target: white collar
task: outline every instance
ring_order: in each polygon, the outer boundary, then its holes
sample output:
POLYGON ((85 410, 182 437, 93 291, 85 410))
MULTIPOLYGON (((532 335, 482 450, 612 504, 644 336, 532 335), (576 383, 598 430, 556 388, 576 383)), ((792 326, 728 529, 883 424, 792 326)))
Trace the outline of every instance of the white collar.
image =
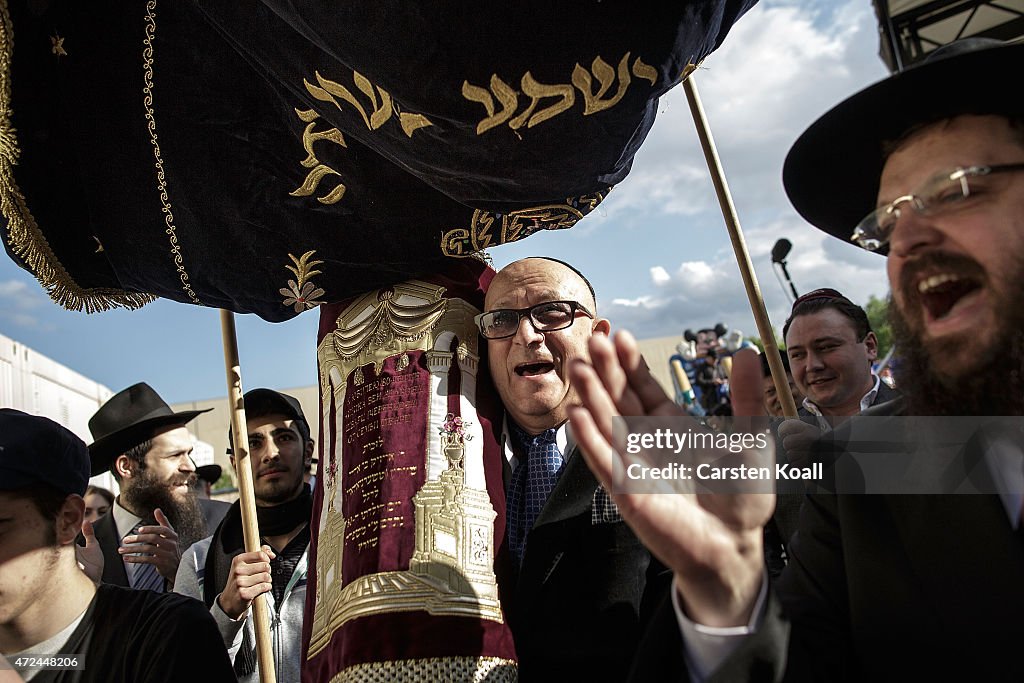
POLYGON ((129 533, 142 519, 142 518, 124 508, 121 504, 120 495, 116 498, 111 512, 119 537, 119 544, 121 538, 129 533))
MULTIPOLYGON (((576 447, 576 443, 569 426, 569 422, 567 421, 556 429, 556 444, 563 455, 563 457, 567 457, 576 447)), ((515 470, 519 463, 519 459, 513 451, 511 445, 511 441, 509 437, 509 432, 508 417, 504 417, 501 441, 502 447, 504 454, 512 469, 515 470)))
MULTIPOLYGON (((880 387, 880 378, 872 372, 871 374, 874 380, 873 386, 861 399, 859 405, 860 411, 862 412, 871 406, 878 394, 880 387)), ((820 418, 823 414, 816 404, 814 404, 808 397, 804 397, 802 404, 807 411, 820 418)))

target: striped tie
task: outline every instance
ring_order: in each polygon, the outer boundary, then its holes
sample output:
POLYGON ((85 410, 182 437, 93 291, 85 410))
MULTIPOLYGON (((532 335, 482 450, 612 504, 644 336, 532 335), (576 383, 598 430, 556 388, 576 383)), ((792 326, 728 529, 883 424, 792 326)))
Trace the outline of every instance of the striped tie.
MULTIPOLYGON (((161 593, 165 591, 165 580, 159 573, 154 565, 150 564, 134 563, 126 563, 126 568, 129 575, 131 589, 144 590, 151 590, 161 593), (133 566, 135 571, 130 571, 133 566)), ((134 535, 138 533, 140 528, 146 525, 145 521, 140 520, 133 528, 129 535, 134 535)))

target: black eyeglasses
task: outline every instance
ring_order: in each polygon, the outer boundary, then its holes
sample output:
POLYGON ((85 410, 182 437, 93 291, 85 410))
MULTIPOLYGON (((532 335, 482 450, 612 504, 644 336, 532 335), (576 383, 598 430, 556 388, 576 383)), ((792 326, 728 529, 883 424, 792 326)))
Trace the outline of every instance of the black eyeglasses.
POLYGON ((570 327, 573 323, 578 310, 591 319, 595 316, 585 307, 577 301, 551 301, 520 309, 500 309, 483 313, 474 318, 482 336, 488 339, 500 339, 515 335, 524 316, 528 317, 535 330, 539 332, 547 332, 556 331, 570 327))
POLYGON ((998 173, 1024 170, 1024 163, 958 168, 933 176, 912 194, 902 196, 868 214, 856 227, 850 239, 859 246, 870 251, 878 250, 887 244, 905 203, 922 215, 935 216, 954 209, 962 202, 974 194, 984 194, 984 178, 998 173))

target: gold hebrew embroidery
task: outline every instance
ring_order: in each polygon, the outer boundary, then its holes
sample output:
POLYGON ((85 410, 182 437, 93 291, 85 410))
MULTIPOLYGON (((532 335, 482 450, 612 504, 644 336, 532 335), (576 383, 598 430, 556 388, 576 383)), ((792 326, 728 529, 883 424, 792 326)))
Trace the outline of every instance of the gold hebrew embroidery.
POLYGON ((632 71, 635 76, 648 80, 653 87, 656 82, 658 74, 657 70, 653 67, 642 62, 638 56, 633 64, 632 71))
POLYGON ((462 93, 465 99, 480 102, 485 108, 488 115, 476 126, 478 135, 509 120, 514 114, 517 104, 517 92, 496 75, 496 74, 491 77, 490 90, 469 84, 467 80, 463 82, 462 93), (502 110, 495 114, 494 98, 501 104, 502 110), (494 97, 490 95, 493 91, 494 97))
MULTIPOLYGON (((330 142, 343 147, 347 147, 343 134, 336 128, 320 131, 315 130, 316 122, 320 115, 314 110, 303 110, 295 109, 296 114, 301 121, 308 123, 303 133, 303 146, 308 156, 301 162, 302 166, 311 169, 300 187, 288 193, 292 196, 301 197, 311 196, 316 192, 324 178, 330 175, 341 177, 339 172, 323 163, 319 160, 314 151, 313 146, 319 142, 330 142)), ((335 204, 342 199, 346 190, 345 185, 339 180, 338 184, 326 194, 316 199, 321 203, 327 205, 335 204)))
POLYGON ((441 250, 446 256, 459 257, 472 256, 480 251, 497 245, 520 240, 540 230, 556 230, 569 228, 590 212, 602 201, 608 190, 604 192, 566 200, 561 204, 543 205, 501 214, 479 210, 474 211, 469 228, 457 228, 447 231, 441 238, 441 250))
POLYGON ((589 115, 610 108, 615 105, 621 100, 630 84, 631 78, 628 64, 630 53, 626 52, 618 66, 618 88, 614 96, 608 99, 604 99, 606 94, 615 80, 616 74, 615 70, 600 57, 595 58, 590 69, 601 85, 596 93, 592 93, 592 80, 590 72, 576 64, 572 77, 573 85, 582 92, 585 104, 584 115, 589 115))
POLYGON ((528 128, 551 118, 571 108, 575 101, 574 90, 568 85, 550 85, 537 82, 528 71, 522 78, 522 91, 532 99, 528 108, 521 114, 509 122, 510 127, 515 130, 521 127, 525 123, 528 128), (560 98, 560 102, 555 103, 534 114, 535 109, 540 100, 551 97, 560 98))
POLYGON ((68 54, 63 46, 65 38, 56 33, 55 35, 50 37, 52 47, 51 49, 52 53, 58 57, 63 56, 67 56, 68 54))
POLYGON ((433 124, 425 115, 399 111, 389 92, 371 82, 359 72, 353 71, 353 82, 357 89, 369 100, 370 112, 349 88, 335 81, 326 78, 315 70, 316 86, 306 79, 302 80, 308 92, 316 99, 333 105, 341 111, 345 111, 340 102, 346 102, 357 110, 368 130, 374 131, 382 127, 394 114, 398 114, 399 124, 406 136, 411 138, 416 130, 433 124))
POLYGON ((433 125, 425 115, 407 113, 399 111, 399 116, 400 124, 407 137, 411 138, 413 133, 417 130, 421 128, 433 125))
POLYGON ((577 90, 581 93, 584 103, 583 115, 588 116, 613 107, 622 100, 635 77, 648 81, 652 87, 657 83, 658 71, 638 58, 634 60, 631 69, 629 63, 631 52, 626 52, 615 69, 599 55, 592 62, 589 70, 577 63, 574 67, 569 83, 539 83, 528 70, 520 79, 521 91, 530 101, 517 116, 520 100, 518 92, 496 74, 492 74, 488 88, 463 81, 461 92, 464 99, 484 106, 486 116, 479 121, 475 132, 479 135, 506 123, 513 131, 524 127, 530 128, 570 110, 575 104, 577 90), (557 101, 539 109, 541 102, 555 97, 557 101), (617 80, 614 94, 609 96, 609 92, 617 80), (596 93, 593 88, 595 78, 597 82, 596 93))

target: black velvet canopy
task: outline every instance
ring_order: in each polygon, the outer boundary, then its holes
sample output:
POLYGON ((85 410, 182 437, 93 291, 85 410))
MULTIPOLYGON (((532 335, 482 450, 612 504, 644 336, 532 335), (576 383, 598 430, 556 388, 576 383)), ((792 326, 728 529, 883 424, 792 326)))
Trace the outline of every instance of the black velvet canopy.
POLYGON ((658 98, 711 53, 754 0, 666 2, 357 2, 180 0, 103 2, 21 0, 3 11, 0 84, 0 200, 3 243, 13 259, 34 274, 60 304, 80 311, 142 305, 152 296, 252 313, 271 321, 284 320, 314 306, 444 268, 444 263, 542 230, 568 228, 593 209, 624 176, 655 118, 658 98))

